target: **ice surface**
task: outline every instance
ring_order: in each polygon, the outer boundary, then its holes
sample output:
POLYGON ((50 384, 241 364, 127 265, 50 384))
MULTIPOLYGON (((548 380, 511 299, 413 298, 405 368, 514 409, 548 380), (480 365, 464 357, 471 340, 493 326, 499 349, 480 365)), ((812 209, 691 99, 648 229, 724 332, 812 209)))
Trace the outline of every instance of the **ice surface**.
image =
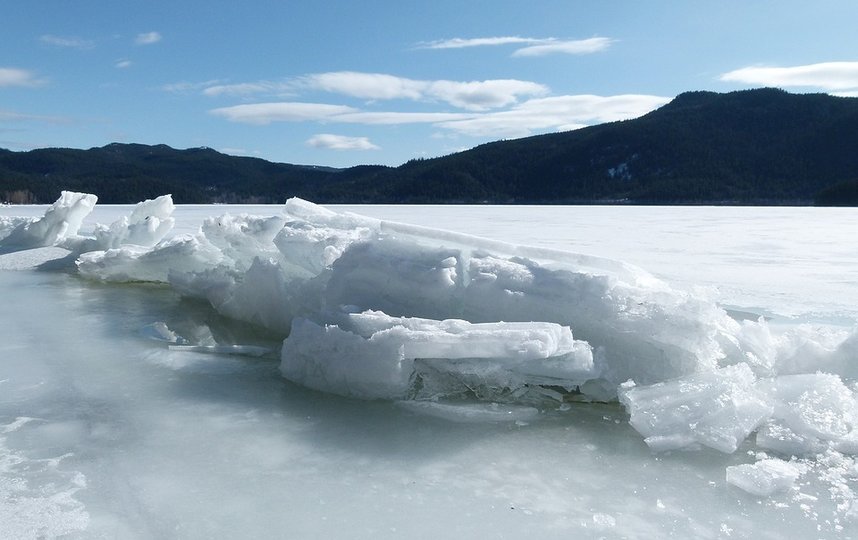
POLYGON ((495 423, 512 422, 520 425, 538 419, 540 413, 538 409, 533 407, 523 406, 477 403, 460 403, 454 404, 423 400, 408 400, 396 402, 398 406, 415 413, 434 417, 458 423, 495 423))
MULTIPOLYGON (((172 226, 173 203, 167 196, 143 203, 108 227, 96 226, 94 238, 62 241, 83 251, 76 264, 81 275, 104 281, 147 281, 167 283, 182 295, 207 300, 220 314, 269 329, 283 337, 281 372, 286 378, 315 389, 363 399, 440 399, 468 397, 497 403, 616 399, 621 384, 631 381, 620 394, 634 425, 652 448, 662 450, 701 444, 730 453, 762 424, 759 440, 775 449, 811 452, 828 444, 847 451, 854 442, 854 396, 840 378, 852 376, 854 339, 844 332, 825 334, 802 326, 787 332, 773 331, 763 319, 738 322, 708 298, 672 288, 639 268, 609 259, 510 244, 461 234, 333 211, 293 198, 275 216, 229 215, 205 219, 198 232, 162 239, 172 226), (802 381, 821 384, 819 394, 834 393, 835 401, 802 397, 804 416, 787 413, 800 398, 786 395, 789 378, 822 367, 830 372, 826 380, 809 374, 802 381), (828 422, 829 430, 822 434, 807 426, 814 422, 828 422), (830 418, 844 414, 839 424, 830 418)), ((36 223, 57 221, 57 209, 69 209, 86 196, 66 194, 36 223)))
MULTIPOLYGON (((0 459, 12 464, 1 481, 31 490, 26 513, 21 498, 1 499, 0 536, 38 537, 31 524, 51 524, 42 535, 125 538, 243 536, 287 530, 303 537, 349 535, 357 538, 515 536, 566 537, 750 537, 762 531, 778 537, 855 538, 858 519, 855 425, 855 336, 823 310, 801 317, 801 326, 768 310, 796 297, 785 269, 802 276, 840 273, 834 286, 849 299, 849 268, 811 251, 735 241, 734 254, 693 251, 700 245, 721 250, 721 238, 685 243, 692 231, 676 228, 678 242, 645 238, 650 223, 692 211, 625 208, 621 218, 585 223, 603 209, 568 208, 570 231, 555 238, 578 237, 588 251, 628 244, 627 233, 642 243, 617 252, 689 281, 714 275, 702 262, 735 260, 737 271, 724 273, 725 288, 767 287, 754 276, 781 282, 767 302, 733 302, 730 317, 715 303, 721 292, 677 290, 644 272, 616 261, 509 244, 322 209, 303 201, 212 218, 218 207, 176 209, 191 216, 151 247, 128 242, 79 257, 96 281, 157 281, 192 299, 182 301, 165 286, 107 286, 52 272, 3 273, 5 339, 0 342, 0 425, 34 417, 5 434, 0 459), (284 347, 334 349, 307 356, 322 393, 289 383, 266 352, 285 340, 284 347), (710 451, 653 453, 635 430, 657 449, 711 446, 734 454, 710 451), (782 261, 765 266, 743 258, 744 249, 782 261), (798 477, 762 466, 767 459, 797 467, 798 477), (757 502, 725 481, 767 491, 757 502), (335 336, 302 340, 300 326, 335 336), (618 387, 626 405, 579 402, 615 399, 618 387), (384 398, 383 402, 344 399, 331 394, 384 398), (372 355, 372 343, 397 344, 372 355), (7 523, 22 525, 8 535, 7 523), (747 454, 759 461, 744 467, 747 454)), ((485 230, 460 218, 486 209, 425 209, 412 217, 464 230, 485 230)), ((514 209, 498 214, 499 225, 526 214, 516 230, 559 209, 514 209)), ((63 248, 11 252, 17 267, 69 253, 63 248)), ((104 223, 131 222, 132 208, 105 207, 90 214, 104 223)), ((65 246, 76 249, 97 242, 85 223, 65 246)), ((719 219, 721 209, 699 209, 702 228, 719 219)), ((808 285, 806 307, 827 296, 808 285)), ((398 209, 366 209, 393 217, 398 209)), ((781 226, 762 227, 762 239, 781 226)), ((541 223, 528 234, 546 236, 541 223)))
POLYGON ((64 471, 61 464, 66 455, 44 458, 31 457, 6 447, 7 437, 31 422, 44 423, 38 419, 27 417, 19 417, 7 424, 0 424, 0 502, 0 538, 55 538, 85 531, 90 523, 90 517, 84 506, 74 495, 86 488, 86 480, 83 474, 76 471, 64 471))

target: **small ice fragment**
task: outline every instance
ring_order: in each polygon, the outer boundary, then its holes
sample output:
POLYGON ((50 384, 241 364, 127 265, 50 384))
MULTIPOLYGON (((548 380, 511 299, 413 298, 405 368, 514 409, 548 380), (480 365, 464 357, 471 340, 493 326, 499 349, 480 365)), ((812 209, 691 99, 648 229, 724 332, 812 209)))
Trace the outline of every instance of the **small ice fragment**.
POLYGON ((803 472, 803 468, 796 464, 776 459, 765 459, 752 464, 745 464, 727 467, 726 472, 726 481, 731 484, 753 495, 764 497, 789 489, 803 472))
POLYGON ((821 452, 830 445, 847 450, 851 449, 858 436, 858 401, 853 393, 838 375, 820 373, 781 376, 760 381, 758 388, 768 402, 773 404, 773 420, 757 433, 757 441, 760 446, 789 455, 807 456, 821 452))
POLYGON ((622 385, 619 398, 631 415, 630 422, 635 429, 644 436, 648 445, 656 452, 701 444, 726 453, 733 453, 740 443, 771 414, 771 407, 754 387, 755 378, 750 368, 744 363, 708 372, 700 373, 647 386, 622 385))
POLYGON ((595 513, 592 517, 596 529, 604 529, 613 528, 616 524, 616 519, 609 514, 601 513, 595 513))
POLYGON ((92 212, 97 200, 96 195, 66 191, 62 191, 60 198, 47 209, 43 217, 37 220, 23 222, 0 241, 1 246, 19 249, 52 246, 77 235, 83 220, 92 212))
POLYGON ((189 342, 174 332, 163 322, 159 321, 146 326, 141 329, 141 334, 146 337, 153 340, 176 344, 185 344, 189 342))
POLYGON ((173 228, 175 221, 171 216, 175 208, 170 195, 164 195, 155 199, 142 201, 136 205, 130 216, 124 216, 108 226, 98 224, 94 232, 95 240, 80 244, 84 251, 103 250, 115 248, 128 244, 146 247, 153 247, 164 238, 173 228))

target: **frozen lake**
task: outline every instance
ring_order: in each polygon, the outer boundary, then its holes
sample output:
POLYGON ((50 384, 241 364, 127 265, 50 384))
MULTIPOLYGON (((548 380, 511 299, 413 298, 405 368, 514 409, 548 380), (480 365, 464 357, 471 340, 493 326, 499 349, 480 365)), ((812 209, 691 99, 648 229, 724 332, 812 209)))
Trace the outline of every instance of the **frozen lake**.
MULTIPOLYGON (((143 334, 146 327, 161 320, 179 333, 204 326, 223 341, 277 347, 277 341, 260 329, 225 319, 203 302, 183 299, 164 285, 98 284, 57 270, 0 270, 2 338, 0 342, 0 538, 370 538, 761 538, 858 538, 858 468, 848 454, 829 453, 812 462, 793 488, 761 499, 725 482, 726 467, 753 462, 757 448, 748 440, 732 455, 708 449, 654 453, 629 424, 629 415, 620 404, 575 404, 568 410, 544 410, 536 421, 459 423, 422 415, 389 401, 361 401, 309 390, 285 380, 278 371, 279 359, 169 351, 143 334)), ((694 289, 737 313, 764 315, 780 326, 807 324, 836 328, 853 327, 858 319, 858 256, 855 249, 858 209, 710 207, 337 206, 337 210, 523 244, 597 255, 637 264, 680 289, 694 289)), ((194 232, 204 218, 226 212, 273 215, 279 207, 179 206, 175 233, 194 232)), ((131 207, 97 206, 80 231, 128 214, 131 207)), ((0 216, 42 215, 46 207, 0 207, 0 216)), ((0 255, 0 268, 8 267, 11 255, 0 255)))

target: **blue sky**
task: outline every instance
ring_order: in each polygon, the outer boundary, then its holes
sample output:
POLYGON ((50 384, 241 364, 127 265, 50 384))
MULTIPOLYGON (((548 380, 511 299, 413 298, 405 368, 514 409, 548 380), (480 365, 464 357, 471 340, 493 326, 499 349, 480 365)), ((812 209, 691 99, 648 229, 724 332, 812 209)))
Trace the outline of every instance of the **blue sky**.
POLYGON ((164 143, 177 148, 206 146, 230 154, 256 156, 274 161, 342 167, 359 164, 400 164, 410 159, 448 154, 494 140, 565 130, 642 115, 687 90, 725 91, 774 85, 791 91, 858 96, 858 2, 844 0, 794 1, 518 1, 504 0, 362 1, 223 1, 9 0, 0 9, 0 147, 19 151, 49 146, 87 148, 115 142, 164 143))

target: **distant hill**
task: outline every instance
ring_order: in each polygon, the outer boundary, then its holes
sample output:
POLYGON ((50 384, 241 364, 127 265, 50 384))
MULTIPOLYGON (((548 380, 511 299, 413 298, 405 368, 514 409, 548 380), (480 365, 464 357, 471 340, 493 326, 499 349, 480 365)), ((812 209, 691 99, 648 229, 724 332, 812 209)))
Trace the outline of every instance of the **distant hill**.
POLYGON ((341 169, 272 163, 256 158, 228 156, 207 148, 176 150, 164 145, 113 144, 87 150, 51 149, 15 152, 0 149, 0 198, 20 202, 51 202, 62 188, 96 193, 104 203, 129 203, 171 192, 179 203, 243 202, 278 203, 293 195, 319 202, 404 203, 484 203, 797 204, 858 204, 858 99, 817 94, 797 95, 770 88, 727 93, 691 92, 678 95, 671 103, 637 119, 598 125, 578 130, 489 143, 467 151, 433 159, 413 160, 398 167, 364 166, 341 169))

